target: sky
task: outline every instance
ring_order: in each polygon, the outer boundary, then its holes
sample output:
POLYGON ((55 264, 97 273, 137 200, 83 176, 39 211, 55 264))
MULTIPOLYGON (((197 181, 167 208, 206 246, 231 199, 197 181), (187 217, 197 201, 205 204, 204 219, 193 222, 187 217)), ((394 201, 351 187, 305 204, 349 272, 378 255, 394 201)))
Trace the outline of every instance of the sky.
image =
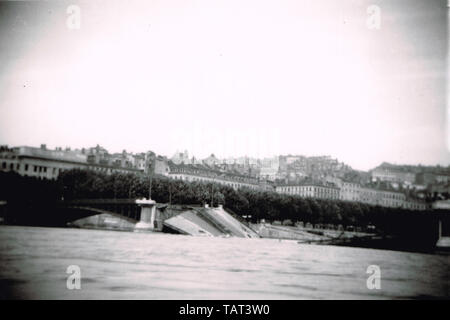
POLYGON ((369 170, 384 161, 399 164, 450 165, 448 130, 449 114, 447 108, 447 1, 400 0, 322 1, 287 0, 111 1, 88 1, 60 1, 0 2, 0 140, 0 144, 38 146, 83 148, 100 144, 112 152, 144 152, 150 150, 170 157, 177 151, 187 150, 200 159, 213 153, 220 158, 246 156, 262 158, 281 154, 330 155, 360 170, 369 170))

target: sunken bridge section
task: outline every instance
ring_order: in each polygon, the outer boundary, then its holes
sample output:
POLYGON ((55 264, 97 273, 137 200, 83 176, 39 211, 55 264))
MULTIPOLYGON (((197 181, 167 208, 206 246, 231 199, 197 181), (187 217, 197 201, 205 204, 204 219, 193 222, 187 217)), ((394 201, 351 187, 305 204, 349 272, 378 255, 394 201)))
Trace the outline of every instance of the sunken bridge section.
POLYGON ((157 231, 190 235, 218 237, 223 236, 254 238, 260 237, 244 220, 232 212, 220 206, 216 208, 193 205, 179 205, 159 204, 151 200, 117 199, 83 199, 67 201, 60 203, 60 208, 66 212, 68 218, 67 225, 71 227, 115 230, 126 231, 153 232, 157 231))

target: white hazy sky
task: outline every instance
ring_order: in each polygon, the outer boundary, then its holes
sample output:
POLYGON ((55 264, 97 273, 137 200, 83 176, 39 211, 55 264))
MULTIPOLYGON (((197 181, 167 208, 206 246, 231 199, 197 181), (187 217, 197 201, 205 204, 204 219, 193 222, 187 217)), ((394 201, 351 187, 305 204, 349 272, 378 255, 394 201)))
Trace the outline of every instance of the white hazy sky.
POLYGON ((170 157, 176 150, 186 150, 200 158, 213 153, 220 157, 243 156, 265 157, 277 154, 332 155, 358 169, 367 170, 384 161, 396 163, 450 164, 447 136, 448 115, 446 107, 447 1, 402 0, 344 1, 261 0, 249 1, 224 0, 220 1, 95 1, 0 2, 0 143, 11 145, 41 145, 80 148, 101 144, 114 153, 124 149, 135 152, 151 150, 170 157), (81 9, 80 30, 72 30, 67 27, 67 6, 76 3, 81 9), (367 7, 375 3, 381 10, 380 30, 367 28, 367 7))

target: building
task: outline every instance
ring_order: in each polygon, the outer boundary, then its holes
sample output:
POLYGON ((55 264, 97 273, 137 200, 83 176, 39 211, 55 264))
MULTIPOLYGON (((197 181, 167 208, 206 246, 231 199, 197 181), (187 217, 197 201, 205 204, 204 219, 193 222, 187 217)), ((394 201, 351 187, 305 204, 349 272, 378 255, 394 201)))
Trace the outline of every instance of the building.
POLYGON ((209 166, 214 166, 219 164, 220 163, 221 163, 220 159, 219 159, 213 154, 210 155, 210 156, 204 159, 203 158, 203 163, 209 166))
POLYGON ((342 181, 341 190, 341 200, 348 201, 358 202, 367 204, 393 208, 402 208, 416 210, 425 210, 426 206, 425 202, 409 198, 402 192, 394 190, 389 190, 381 188, 368 187, 360 185, 359 183, 348 181, 342 181))
POLYGON ((387 163, 382 163, 381 165, 372 170, 371 174, 372 176, 372 181, 381 181, 394 182, 398 182, 411 185, 415 183, 416 179, 416 173, 408 170, 405 168, 387 163))
POLYGON ((167 158, 162 156, 158 156, 155 158, 155 162, 154 173, 157 174, 167 176, 169 175, 170 169, 167 158))
POLYGON ((341 200, 348 201, 360 201, 360 195, 361 187, 359 183, 354 182, 350 181, 342 180, 340 187, 341 187, 340 198, 341 200))
POLYGON ((438 173, 435 175, 436 183, 440 184, 442 183, 446 184, 450 182, 450 174, 442 173, 438 173))
POLYGON ((260 177, 266 179, 273 181, 274 181, 279 178, 281 178, 278 172, 278 168, 268 167, 261 167, 260 170, 260 177))
POLYGON ((188 151, 186 149, 184 152, 180 152, 178 151, 174 154, 170 160, 175 164, 190 164, 192 163, 189 157, 188 151))
POLYGON ((176 164, 171 161, 168 163, 170 170, 169 168, 168 176, 173 179, 191 182, 212 182, 232 187, 236 190, 244 187, 252 189, 261 189, 259 179, 249 176, 229 172, 216 167, 211 167, 204 165, 194 165, 176 164))
POLYGON ((414 199, 409 199, 407 198, 404 202, 402 207, 405 209, 414 210, 425 210, 430 206, 423 201, 418 200, 414 199))
POLYGON ((450 182, 450 174, 443 172, 421 172, 417 174, 417 178, 416 182, 420 184, 426 185, 435 184, 440 184, 444 183, 445 184, 450 182))
POLYGON ((146 169, 146 154, 144 153, 141 153, 134 155, 134 162, 133 164, 134 168, 135 168, 144 172, 146 169))
POLYGON ((368 187, 360 187, 359 192, 359 200, 357 201, 364 203, 372 205, 379 205, 385 207, 389 207, 393 208, 397 207, 402 208, 406 198, 405 194, 396 191, 390 190, 377 189, 368 187))
POLYGON ((275 191, 281 194, 296 195, 303 197, 322 199, 338 200, 340 197, 340 189, 337 187, 330 184, 328 185, 316 183, 295 183, 291 184, 287 184, 279 185, 275 186, 275 191))
POLYGON ((363 186, 359 183, 345 180, 334 179, 336 183, 323 184, 306 182, 300 183, 290 183, 280 184, 275 187, 276 192, 283 194, 294 195, 305 197, 320 199, 338 200, 363 203, 370 205, 375 205, 392 208, 400 208, 414 210, 424 210, 428 207, 425 202, 410 198, 400 191, 363 186))
POLYGON ((259 165, 262 167, 270 167, 278 170, 280 163, 280 157, 278 156, 273 156, 275 157, 263 158, 259 163, 259 165))
POLYGON ((2 147, 0 153, 0 171, 11 171, 16 172, 20 175, 45 179, 56 179, 61 172, 73 169, 88 169, 109 174, 114 172, 127 173, 139 173, 143 171, 132 167, 123 167, 118 163, 111 163, 106 155, 100 151, 94 154, 86 154, 90 151, 72 151, 69 149, 63 150, 60 148, 53 150, 48 149, 42 144, 40 148, 25 146, 10 148, 2 147))

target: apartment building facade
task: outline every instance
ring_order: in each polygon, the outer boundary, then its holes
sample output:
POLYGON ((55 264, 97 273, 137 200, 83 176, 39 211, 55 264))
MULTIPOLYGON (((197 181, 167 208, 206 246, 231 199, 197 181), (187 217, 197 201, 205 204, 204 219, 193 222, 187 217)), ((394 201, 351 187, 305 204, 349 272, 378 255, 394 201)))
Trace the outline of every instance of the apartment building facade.
POLYGON ((303 197, 322 199, 339 200, 340 189, 338 187, 330 185, 325 185, 310 183, 300 183, 296 184, 279 185, 275 186, 275 191, 280 194, 297 195, 303 197))
POLYGON ((256 178, 220 170, 217 168, 204 165, 192 165, 176 164, 170 161, 169 166, 170 169, 168 175, 170 178, 189 182, 210 182, 225 185, 233 188, 236 190, 243 187, 256 190, 261 189, 260 181, 256 178))
POLYGON ((7 172, 15 172, 23 176, 27 176, 44 179, 57 179, 60 173, 72 169, 86 169, 110 174, 115 172, 124 173, 139 173, 143 171, 132 167, 124 167, 100 161, 97 162, 87 156, 89 155, 80 151, 63 150, 59 148, 55 150, 48 150, 44 144, 40 148, 25 146, 11 148, 3 147, 0 152, 0 171, 7 172))

